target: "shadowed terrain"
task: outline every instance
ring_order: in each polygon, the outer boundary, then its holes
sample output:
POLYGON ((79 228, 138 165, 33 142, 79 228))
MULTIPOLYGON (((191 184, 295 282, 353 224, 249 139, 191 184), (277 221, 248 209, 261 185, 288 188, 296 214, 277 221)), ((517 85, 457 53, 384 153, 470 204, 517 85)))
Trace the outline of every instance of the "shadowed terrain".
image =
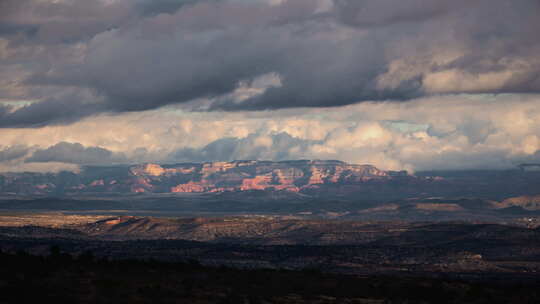
POLYGON ((415 277, 397 277, 378 276, 366 277, 322 273, 312 269, 293 271, 263 269, 255 270, 244 270, 222 267, 205 267, 194 261, 179 263, 166 263, 154 261, 112 260, 99 259, 87 252, 76 257, 62 252, 59 247, 52 246, 47 257, 29 255, 23 252, 16 254, 0 253, 0 303, 33 303, 45 301, 60 303, 244 303, 252 304, 265 303, 347 303, 366 304, 405 303, 536 303, 540 298, 538 281, 528 280, 519 282, 484 280, 477 281, 415 277))
POLYGON ((6 226, 0 228, 1 247, 3 251, 14 252, 21 250, 37 254, 45 254, 51 244, 58 245, 68 253, 77 255, 85 251, 92 251, 97 256, 118 259, 132 258, 143 259, 149 258, 166 261, 183 261, 194 258, 206 265, 225 265, 243 268, 254 268, 299 269, 311 267, 328 272, 363 274, 395 274, 454 275, 467 274, 477 278, 494 274, 514 277, 531 276, 535 277, 540 270, 540 228, 529 228, 520 223, 509 225, 456 222, 437 223, 369 222, 310 220, 281 217, 252 217, 194 218, 175 219, 140 217, 115 217, 87 223, 74 223, 60 227, 23 226, 19 227, 6 226))

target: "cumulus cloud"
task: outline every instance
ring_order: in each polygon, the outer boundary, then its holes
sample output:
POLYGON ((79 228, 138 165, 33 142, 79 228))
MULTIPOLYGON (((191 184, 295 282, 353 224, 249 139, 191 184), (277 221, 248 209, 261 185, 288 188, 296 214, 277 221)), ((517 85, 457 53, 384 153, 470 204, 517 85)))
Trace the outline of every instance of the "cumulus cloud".
POLYGON ((24 157, 29 151, 28 147, 24 145, 12 145, 14 146, 5 147, 1 147, 0 145, 0 162, 3 162, 10 161, 24 157))
POLYGON ((406 0, 397 2, 390 0, 369 1, 361 0, 354 1, 350 0, 334 0, 335 8, 335 13, 340 21, 348 25, 359 27, 367 27, 386 26, 401 23, 416 23, 420 21, 425 21, 449 13, 453 10, 460 7, 471 7, 466 5, 471 1, 459 0, 450 2, 446 1, 420 0, 406 0))
POLYGON ((0 170, 6 170, 25 165, 39 164, 98 164, 155 162, 161 163, 213 161, 226 161, 238 159, 259 159, 274 160, 297 159, 337 159, 353 163, 372 164, 384 169, 417 171, 435 169, 501 169, 514 168, 521 163, 540 162, 540 95, 454 95, 423 98, 404 103, 384 103, 370 102, 347 106, 329 111, 325 109, 285 109, 268 112, 189 112, 173 108, 88 118, 68 126, 57 125, 35 129, 0 129, 4 149, 28 142, 29 152, 13 160, 0 162, 0 170))
POLYGON ((521 1, 514 3, 502 0, 461 1, 391 0, 273 0, 244 1, 240 0, 74 1, 9 0, 1 2, 0 47, 0 79, 12 79, 0 82, 0 99, 35 100, 32 104, 17 108, 0 107, 1 127, 37 127, 54 124, 66 124, 100 113, 117 113, 149 110, 180 103, 193 110, 220 111, 267 110, 301 107, 334 107, 368 101, 400 101, 436 94, 479 93, 534 93, 540 90, 540 40, 536 32, 540 25, 538 1, 521 1), (275 75, 280 84, 254 87, 253 83, 266 75, 275 75), (58 93, 78 90, 84 93, 58 93))
POLYGON ((145 162, 205 161, 243 159, 337 159, 357 163, 371 163, 385 169, 423 170, 427 169, 510 168, 521 162, 540 162, 540 38, 538 34, 540 2, 529 0, 514 2, 502 0, 455 1, 429 0, 106 0, 0 0, 0 171, 76 169, 78 165, 145 162))
POLYGON ((28 104, 17 107, 9 104, 5 105, 0 104, 0 128, 13 127, 40 127, 48 125, 63 124, 71 123, 79 120, 84 117, 100 112, 103 105, 93 102, 88 103, 85 99, 87 95, 79 94, 83 92, 77 92, 77 94, 67 94, 58 98, 51 98, 43 101, 28 104))
POLYGON ((40 149, 34 152, 31 157, 27 158, 24 162, 50 162, 67 163, 84 165, 97 164, 109 164, 122 163, 126 162, 125 156, 121 153, 114 153, 106 149, 99 147, 85 147, 79 143, 61 142, 45 149, 40 149))
POLYGON ((224 138, 214 141, 199 149, 191 148, 184 148, 173 152, 169 157, 169 161, 182 161, 193 162, 216 161, 249 160, 281 160, 296 159, 300 158, 314 141, 294 137, 286 133, 278 133, 269 135, 255 134, 251 134, 244 138, 224 138))
POLYGON ((98 0, 82 1, 64 0, 60 1, 22 0, 3 0, 0 4, 0 36, 9 37, 11 43, 16 45, 25 44, 41 44, 72 43, 89 39, 99 33, 118 26, 135 16, 135 7, 126 1, 104 1, 98 0))

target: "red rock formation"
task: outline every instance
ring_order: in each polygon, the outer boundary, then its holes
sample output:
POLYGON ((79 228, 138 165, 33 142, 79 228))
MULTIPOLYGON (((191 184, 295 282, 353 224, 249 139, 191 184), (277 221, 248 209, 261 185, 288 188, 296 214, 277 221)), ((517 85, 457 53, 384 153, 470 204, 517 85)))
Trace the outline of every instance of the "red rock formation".
POLYGON ((319 169, 321 168, 311 167, 310 170, 311 175, 307 183, 308 185, 323 184, 324 182, 323 178, 328 176, 326 175, 328 174, 323 174, 323 172, 319 169))
POLYGON ((193 166, 189 167, 185 167, 175 168, 165 169, 165 173, 174 175, 175 174, 186 174, 193 173, 197 171, 197 168, 193 166))
POLYGON ((208 188, 208 187, 203 184, 205 183, 199 182, 195 182, 191 181, 185 184, 181 184, 171 188, 170 191, 174 193, 186 193, 196 192, 198 193, 203 192, 207 192, 208 188))
POLYGON ((131 187, 131 192, 138 193, 148 192, 152 192, 153 185, 151 185, 147 179, 143 177, 139 177, 141 178, 136 178, 133 182, 132 186, 131 187))
POLYGON ((296 181, 297 180, 303 177, 304 177, 304 172, 301 170, 294 168, 288 168, 286 169, 277 169, 273 171, 273 174, 280 184, 285 185, 289 185, 293 186, 296 181))
POLYGON ((154 164, 144 164, 146 165, 136 166, 132 168, 131 169, 132 174, 136 175, 137 176, 144 175, 157 176, 161 175, 166 171, 160 165, 154 164))
POLYGON ((79 184, 79 185, 71 187, 70 189, 77 190, 81 190, 86 188, 87 187, 83 184, 79 184))
POLYGON ((96 180, 89 184, 91 185, 88 185, 94 187, 99 186, 104 186, 105 183, 104 182, 102 179, 98 179, 100 180, 96 180))
POLYGON ((264 175, 262 176, 256 176, 253 178, 247 178, 242 181, 242 185, 240 186, 240 190, 244 191, 247 190, 264 190, 268 188, 269 188, 269 184, 272 180, 272 176, 270 175, 264 175))
POLYGON ((55 185, 51 184, 40 184, 35 186, 37 189, 44 190, 51 188, 55 188, 55 185))
POLYGON ((312 189, 324 184, 353 183, 360 183, 370 179, 388 177, 387 173, 372 166, 352 165, 337 161, 301 161, 279 162, 257 161, 235 161, 233 162, 219 162, 198 164, 182 164, 164 167, 154 164, 147 164, 133 167, 129 170, 135 178, 132 184, 132 192, 154 191, 165 192, 169 191, 178 193, 187 192, 213 192, 259 190, 265 190, 272 189, 276 190, 299 191, 308 188, 312 189), (159 190, 159 184, 170 178, 183 177, 187 182, 165 189, 159 190))
POLYGON ((132 190, 132 192, 137 193, 142 193, 146 192, 144 188, 138 187, 133 187, 132 190))
POLYGON ((202 173, 205 174, 210 174, 218 172, 224 172, 232 168, 236 167, 236 164, 233 162, 215 162, 211 163, 205 163, 203 164, 202 173))

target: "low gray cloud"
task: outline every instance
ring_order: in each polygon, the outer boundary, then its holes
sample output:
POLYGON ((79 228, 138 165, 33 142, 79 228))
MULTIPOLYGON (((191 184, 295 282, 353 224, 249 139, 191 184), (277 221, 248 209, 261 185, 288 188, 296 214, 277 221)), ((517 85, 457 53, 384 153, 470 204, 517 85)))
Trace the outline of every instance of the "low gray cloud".
POLYGON ((30 150, 30 148, 25 145, 13 145, 15 146, 3 147, 0 146, 0 162, 10 161, 13 160, 21 158, 27 155, 30 150))
MULTIPOLYGON (((149 16, 161 14, 170 14, 174 13, 182 7, 186 5, 193 4, 201 0, 136 0, 135 3, 136 10, 143 16, 149 16)), ((206 0, 209 1, 220 1, 218 0, 206 0)))
POLYGON ((0 104, 0 128, 6 127, 25 128, 40 127, 48 125, 67 124, 77 121, 84 117, 89 116, 102 111, 103 105, 95 103, 88 103, 73 96, 69 98, 51 99, 34 103, 16 108, 10 105, 6 106, 0 104))
POLYGON ((124 163, 128 161, 123 153, 115 153, 103 148, 97 147, 86 147, 78 143, 61 142, 45 149, 40 149, 34 152, 31 157, 28 158, 24 161, 28 163, 35 162, 55 162, 76 164, 80 165, 103 164, 124 163))
POLYGON ((13 77, 16 81, 0 82, 0 98, 37 99, 37 103, 18 109, 0 105, 0 127, 38 127, 51 124, 67 124, 98 113, 115 113, 150 110, 169 105, 183 104, 191 109, 209 111, 269 110, 294 107, 333 107, 368 101, 401 101, 428 95, 466 93, 534 93, 540 90, 540 37, 536 31, 540 26, 540 2, 531 0, 512 2, 502 0, 456 1, 434 0, 304 0, 270 1, 212 0, 66 1, 9 0, 1 2, 0 47, 0 67, 5 66, 10 75, 0 73, 0 78, 13 77), (234 93, 242 84, 271 73, 279 76, 281 83, 241 99, 234 93), (60 98, 50 95, 68 90, 92 91, 92 94, 76 94, 60 98))
POLYGON ((117 27, 135 17, 136 13, 133 6, 125 1, 115 1, 109 4, 99 0, 77 1, 50 1, 28 0, 2 0, 0 4, 0 36, 8 37, 15 47, 26 44, 39 44, 76 43, 83 40, 87 40, 99 33, 117 27))
POLYGON ((230 137, 218 139, 199 149, 193 148, 184 148, 174 152, 168 156, 168 161, 183 162, 225 161, 240 160, 282 160, 295 159, 304 153, 308 147, 317 141, 305 140, 294 137, 287 133, 280 133, 267 135, 257 134, 251 134, 244 138, 234 138, 230 137))
POLYGON ((357 27, 364 27, 387 26, 399 23, 416 23, 440 17, 451 12, 457 8, 469 8, 472 1, 462 0, 447 1, 429 0, 406 0, 402 1, 384 0, 375 1, 357 0, 335 0, 335 13, 338 19, 345 24, 357 27))

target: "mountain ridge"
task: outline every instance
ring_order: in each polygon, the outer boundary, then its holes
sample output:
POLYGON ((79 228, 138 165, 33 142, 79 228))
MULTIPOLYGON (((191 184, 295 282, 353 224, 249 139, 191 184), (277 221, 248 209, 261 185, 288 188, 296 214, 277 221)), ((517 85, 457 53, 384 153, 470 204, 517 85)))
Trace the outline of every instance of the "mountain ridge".
POLYGON ((270 190, 297 192, 316 189, 326 185, 357 185, 374 180, 387 180, 399 176, 409 176, 405 171, 400 172, 384 171, 370 165, 349 164, 338 160, 306 160, 272 161, 237 160, 228 162, 213 162, 166 164, 146 163, 134 165, 110 167, 86 167, 79 173, 60 172, 55 174, 33 173, 20 173, 0 174, 0 194, 9 192, 30 194, 95 192, 130 193, 209 193, 233 191, 270 190))
MULTIPOLYGON (((253 197, 259 203, 259 196, 265 194, 289 197, 294 194, 305 195, 322 200, 351 200, 381 203, 390 203, 394 200, 418 198, 428 199, 434 197, 449 199, 481 199, 501 202, 508 198, 524 196, 519 201, 508 201, 503 205, 494 207, 503 208, 515 205, 525 205, 530 209, 538 209, 538 203, 529 199, 539 195, 540 172, 519 170, 493 171, 432 171, 417 172, 413 175, 403 171, 385 171, 371 165, 350 164, 340 161, 326 160, 255 161, 253 160, 239 160, 227 162, 185 163, 169 164, 146 163, 130 165, 100 166, 84 166, 80 172, 36 173, 0 173, 0 196, 7 198, 20 197, 72 197, 92 195, 102 198, 145 194, 158 198, 168 193, 172 202, 182 194, 200 194, 209 195, 224 194, 233 201, 241 200, 245 201, 247 197, 253 197)), ((437 207, 455 209, 460 207, 447 205, 437 207)))

